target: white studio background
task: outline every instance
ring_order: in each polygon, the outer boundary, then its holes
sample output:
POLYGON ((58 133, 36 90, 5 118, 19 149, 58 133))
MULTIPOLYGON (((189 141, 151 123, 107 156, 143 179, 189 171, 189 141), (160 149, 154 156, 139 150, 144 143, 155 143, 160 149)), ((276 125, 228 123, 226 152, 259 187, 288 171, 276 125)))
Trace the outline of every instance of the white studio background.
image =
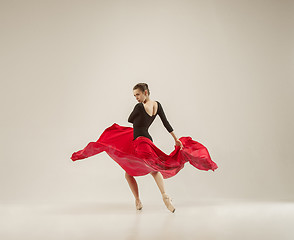
MULTIPOLYGON (((83 201, 103 202, 116 201, 133 203, 133 196, 124 177, 124 170, 105 153, 74 162, 70 158, 72 153, 82 149, 90 142, 98 139, 104 129, 115 123, 126 126, 133 126, 126 121, 136 102, 132 89, 137 82, 147 82, 151 92, 150 99, 160 101, 177 137, 190 136, 207 147, 213 160, 220 166, 215 172, 198 170, 188 163, 175 177, 165 180, 167 192, 179 202, 200 200, 221 199, 293 200, 293 117, 293 28, 293 1, 262 0, 256 1, 212 0, 184 1, 0 1, 1 36, 1 144, 0 203, 70 202, 83 201)), ((158 116, 149 129, 156 145, 168 154, 174 149, 174 142, 158 116)), ((161 201, 160 193, 151 175, 136 177, 142 201, 161 201)))

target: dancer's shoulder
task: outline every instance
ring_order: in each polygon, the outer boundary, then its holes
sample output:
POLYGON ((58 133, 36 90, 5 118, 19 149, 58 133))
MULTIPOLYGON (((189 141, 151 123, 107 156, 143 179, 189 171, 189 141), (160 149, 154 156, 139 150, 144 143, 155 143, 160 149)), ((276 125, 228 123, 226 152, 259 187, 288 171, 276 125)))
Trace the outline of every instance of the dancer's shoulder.
POLYGON ((162 107, 161 106, 161 105, 160 101, 156 100, 156 101, 158 104, 158 108, 162 107))
POLYGON ((139 103, 137 103, 134 107, 134 109, 140 109, 142 105, 140 101, 139 103))

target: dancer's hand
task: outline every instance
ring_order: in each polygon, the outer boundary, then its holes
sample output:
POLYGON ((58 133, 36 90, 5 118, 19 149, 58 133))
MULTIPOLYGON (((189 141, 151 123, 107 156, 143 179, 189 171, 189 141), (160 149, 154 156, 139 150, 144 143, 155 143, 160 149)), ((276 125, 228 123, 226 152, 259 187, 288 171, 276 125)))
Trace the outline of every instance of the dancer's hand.
POLYGON ((182 147, 181 148, 182 150, 183 146, 182 142, 178 139, 175 140, 175 145, 178 146, 182 147))

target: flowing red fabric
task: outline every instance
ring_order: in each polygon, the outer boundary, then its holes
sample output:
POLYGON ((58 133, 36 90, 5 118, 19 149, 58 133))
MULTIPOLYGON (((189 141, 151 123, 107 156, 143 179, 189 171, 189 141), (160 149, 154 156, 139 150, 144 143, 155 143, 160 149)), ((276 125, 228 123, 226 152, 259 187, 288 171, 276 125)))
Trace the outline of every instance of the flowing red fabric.
POLYGON ((213 171, 218 168, 217 164, 212 161, 208 151, 205 146, 189 137, 180 137, 179 139, 183 145, 182 149, 178 146, 174 145, 175 149, 168 155, 159 149, 148 137, 140 136, 133 140, 133 127, 120 126, 116 122, 113 125, 105 129, 97 141, 88 143, 86 147, 83 149, 73 153, 71 157, 72 161, 80 160, 100 153, 104 151, 127 172, 130 176, 142 176, 154 171, 158 171, 162 173, 163 178, 169 178, 175 175, 183 168, 185 163, 188 162, 199 170, 211 170, 213 171))

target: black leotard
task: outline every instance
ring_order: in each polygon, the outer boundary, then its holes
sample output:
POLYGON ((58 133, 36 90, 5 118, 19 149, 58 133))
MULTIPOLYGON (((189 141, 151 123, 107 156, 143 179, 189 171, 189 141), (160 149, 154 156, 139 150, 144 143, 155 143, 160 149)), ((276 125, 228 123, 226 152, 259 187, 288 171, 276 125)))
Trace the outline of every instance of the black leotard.
POLYGON ((156 102, 158 103, 158 107, 157 111, 155 115, 151 116, 147 113, 142 102, 137 103, 134 108, 128 119, 128 122, 133 123, 133 136, 134 136, 133 140, 134 140, 139 136, 144 136, 148 138, 153 142, 153 140, 151 136, 148 131, 149 126, 151 125, 155 118, 157 114, 159 115, 164 125, 168 132, 172 132, 173 130, 172 126, 171 126, 166 117, 163 109, 161 105, 157 100, 156 102))

